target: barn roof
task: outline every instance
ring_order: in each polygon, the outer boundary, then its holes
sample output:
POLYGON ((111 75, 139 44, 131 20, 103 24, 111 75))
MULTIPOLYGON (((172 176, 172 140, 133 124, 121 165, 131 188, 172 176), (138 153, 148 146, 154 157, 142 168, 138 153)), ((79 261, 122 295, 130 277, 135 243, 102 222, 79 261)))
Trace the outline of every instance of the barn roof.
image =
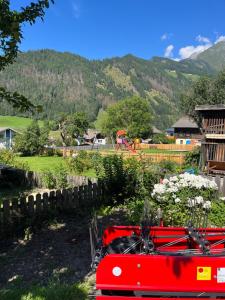
POLYGON ((188 116, 184 116, 182 117, 178 120, 178 121, 173 124, 172 128, 197 128, 195 129, 199 128, 196 122, 189 117, 188 116))
POLYGON ((161 131, 157 128, 154 126, 152 126, 152 130, 153 134, 159 134, 163 132, 161 131))
POLYGON ((210 110, 212 111, 225 110, 225 104, 217 104, 215 105, 197 105, 195 108, 196 111, 210 111, 210 110))
POLYGON ((9 127, 0 127, 0 132, 4 132, 5 130, 9 129, 14 132, 18 132, 17 131, 9 127))

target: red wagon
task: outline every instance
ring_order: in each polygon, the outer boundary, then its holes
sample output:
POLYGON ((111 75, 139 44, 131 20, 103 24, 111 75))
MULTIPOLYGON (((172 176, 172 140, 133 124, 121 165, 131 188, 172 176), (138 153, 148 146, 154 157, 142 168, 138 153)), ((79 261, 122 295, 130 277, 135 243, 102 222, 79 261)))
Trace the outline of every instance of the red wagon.
POLYGON ((105 229, 102 239, 102 243, 99 249, 97 257, 98 263, 96 277, 97 300, 130 300, 134 299, 139 300, 144 298, 153 300, 161 298, 166 299, 173 299, 177 298, 190 299, 202 298, 213 299, 225 299, 225 228, 195 228, 191 226, 185 227, 133 226, 113 226, 105 229))

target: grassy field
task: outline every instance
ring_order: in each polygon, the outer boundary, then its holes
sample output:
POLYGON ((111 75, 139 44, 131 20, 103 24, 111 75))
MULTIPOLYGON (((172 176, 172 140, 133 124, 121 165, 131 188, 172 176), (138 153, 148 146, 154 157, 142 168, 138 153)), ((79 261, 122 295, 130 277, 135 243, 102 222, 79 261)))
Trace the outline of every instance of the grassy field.
MULTIPOLYGON (((31 118, 18 117, 14 116, 0 116, 0 127, 9 127, 19 131, 21 131, 25 129, 31 124, 32 120, 31 118)), ((43 125, 43 121, 38 121, 40 127, 41 126, 43 125)))
MULTIPOLYGON (((46 170, 53 171, 59 166, 61 165, 66 168, 67 168, 67 165, 64 158, 63 157, 53 156, 48 157, 40 156, 35 156, 31 157, 18 157, 17 160, 21 162, 26 163, 31 171, 40 172, 42 172, 46 170)), ((80 175, 91 177, 95 177, 96 175, 93 169, 91 169, 87 171, 80 175)))

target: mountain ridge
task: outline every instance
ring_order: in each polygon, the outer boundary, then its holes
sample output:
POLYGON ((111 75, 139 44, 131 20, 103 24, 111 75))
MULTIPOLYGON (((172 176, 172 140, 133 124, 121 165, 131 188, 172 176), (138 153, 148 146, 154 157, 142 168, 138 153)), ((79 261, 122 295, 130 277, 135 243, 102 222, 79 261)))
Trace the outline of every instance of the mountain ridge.
MULTIPOLYGON (((53 119, 61 112, 70 113, 80 110, 85 111, 92 122, 95 118, 100 110, 105 110, 109 105, 126 97, 136 95, 148 99, 155 115, 160 117, 154 119, 154 124, 161 129, 171 125, 180 113, 178 105, 180 93, 188 90, 192 83, 201 76, 213 76, 219 71, 218 65, 214 66, 212 51, 208 54, 203 52, 197 59, 187 59, 178 62, 167 58, 157 57, 147 60, 128 54, 122 57, 116 57, 99 60, 89 60, 81 56, 67 52, 60 52, 53 50, 43 49, 36 51, 30 51, 19 54, 16 62, 8 67, 0 73, 0 86, 4 86, 10 90, 20 92, 30 99, 34 103, 43 105, 44 111, 39 117, 53 119)), ((15 114, 15 110, 6 104, 0 106, 0 114, 15 114)), ((225 53, 224 45, 215 45, 217 56, 216 61, 220 61, 218 55, 222 56, 221 61, 225 53)))

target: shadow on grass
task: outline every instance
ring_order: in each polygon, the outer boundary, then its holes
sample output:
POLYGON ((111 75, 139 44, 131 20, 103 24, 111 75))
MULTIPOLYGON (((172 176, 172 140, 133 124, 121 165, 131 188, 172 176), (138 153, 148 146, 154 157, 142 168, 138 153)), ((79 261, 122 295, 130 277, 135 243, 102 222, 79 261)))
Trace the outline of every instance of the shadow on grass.
POLYGON ((69 300, 86 300, 88 296, 88 289, 85 285, 79 284, 70 285, 64 284, 51 284, 45 287, 37 286, 31 286, 28 288, 21 288, 14 286, 8 289, 4 289, 0 290, 0 299, 3 300, 60 300, 64 299, 69 300))

